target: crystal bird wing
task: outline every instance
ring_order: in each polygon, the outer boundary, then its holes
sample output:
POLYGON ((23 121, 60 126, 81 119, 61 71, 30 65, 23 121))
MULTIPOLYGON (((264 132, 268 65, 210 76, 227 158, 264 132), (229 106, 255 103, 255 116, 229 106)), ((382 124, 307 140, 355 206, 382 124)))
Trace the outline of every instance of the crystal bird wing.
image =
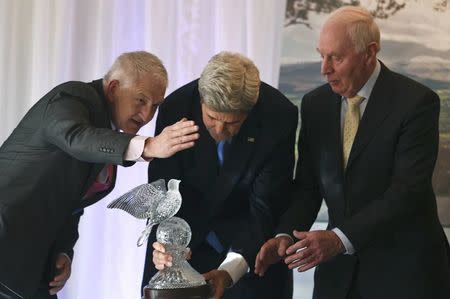
POLYGON ((126 193, 110 203, 107 207, 110 208, 114 208, 123 210, 137 218, 141 219, 152 218, 157 209, 158 204, 163 200, 166 189, 165 185, 165 181, 163 179, 156 181, 149 184, 143 184, 137 187, 126 193))

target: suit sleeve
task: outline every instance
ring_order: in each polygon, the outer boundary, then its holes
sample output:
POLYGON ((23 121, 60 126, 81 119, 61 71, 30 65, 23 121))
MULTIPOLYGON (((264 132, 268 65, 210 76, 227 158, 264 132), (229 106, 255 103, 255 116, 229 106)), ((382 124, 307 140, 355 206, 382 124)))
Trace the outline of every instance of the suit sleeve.
POLYGON ((308 116, 305 112, 309 100, 305 97, 302 102, 301 111, 301 126, 298 143, 298 159, 296 169, 293 192, 289 195, 291 198, 291 204, 281 218, 280 223, 277 229, 277 233, 284 233, 292 235, 294 229, 304 231, 308 231, 316 218, 322 202, 322 198, 317 183, 317 178, 311 167, 312 155, 309 145, 307 131, 307 123, 306 118, 308 116))
POLYGON ((135 135, 116 132, 108 128, 100 128, 95 125, 95 118, 106 112, 98 111, 91 106, 87 104, 87 100, 67 95, 58 95, 49 103, 44 116, 44 123, 43 130, 46 140, 78 160, 96 163, 124 164, 123 157, 130 141, 135 135))
POLYGON ((428 91, 415 105, 402 124, 393 161, 393 170, 389 186, 381 197, 373 201, 359 212, 347 220, 340 228, 349 239, 357 251, 367 247, 373 238, 381 237, 398 223, 404 222, 423 213, 420 207, 425 207, 429 204, 425 202, 429 200, 433 193, 431 183, 432 175, 437 156, 439 135, 438 126, 439 111, 440 107, 439 98, 434 92, 428 91))
POLYGON ((78 233, 78 226, 79 220, 82 214, 83 214, 83 210, 78 212, 71 215, 63 227, 59 231, 56 239, 49 251, 49 255, 43 276, 45 277, 45 281, 49 282, 53 280, 58 274, 58 270, 56 268, 56 263, 58 256, 62 253, 67 254, 72 262, 74 254, 73 248, 79 236, 78 233))
POLYGON ((80 218, 83 214, 83 210, 75 213, 71 215, 64 226, 59 233, 56 241, 54 246, 54 250, 55 254, 66 253, 72 260, 74 253, 73 248, 79 236, 78 231, 78 226, 80 218))
POLYGON ((290 199, 288 195, 292 187, 293 169, 295 162, 295 137, 298 120, 298 114, 297 109, 292 109, 290 114, 285 116, 290 119, 284 128, 285 132, 284 136, 274 148, 268 159, 258 173, 255 178, 250 190, 249 201, 249 217, 242 223, 238 223, 239 227, 234 232, 235 236, 231 243, 232 251, 242 254, 250 267, 253 267, 257 252, 264 242, 273 236, 281 215, 289 205, 290 199))

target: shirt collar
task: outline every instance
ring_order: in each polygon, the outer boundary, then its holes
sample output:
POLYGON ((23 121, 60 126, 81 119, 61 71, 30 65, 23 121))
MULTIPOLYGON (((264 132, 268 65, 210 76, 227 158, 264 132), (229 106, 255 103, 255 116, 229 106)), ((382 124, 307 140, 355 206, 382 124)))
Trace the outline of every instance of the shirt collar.
POLYGON ((373 89, 381 70, 381 65, 379 61, 377 59, 376 65, 373 72, 367 81, 364 85, 356 94, 360 96, 365 98, 363 99, 369 99, 371 93, 373 89))

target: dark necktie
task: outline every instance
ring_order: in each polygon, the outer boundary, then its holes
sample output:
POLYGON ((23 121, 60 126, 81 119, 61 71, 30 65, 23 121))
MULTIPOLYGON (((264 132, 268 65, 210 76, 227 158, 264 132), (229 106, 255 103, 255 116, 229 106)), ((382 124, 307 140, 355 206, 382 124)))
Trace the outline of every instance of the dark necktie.
MULTIPOLYGON (((210 231, 207 236, 206 239, 207 243, 219 253, 223 252, 224 248, 219 239, 217 235, 214 231, 210 231)), ((229 146, 229 142, 224 140, 217 142, 217 154, 219 166, 222 167, 225 160, 226 153, 229 146)))
POLYGON ((217 142, 217 155, 220 168, 223 164, 225 160, 227 150, 229 146, 229 142, 224 140, 217 142))

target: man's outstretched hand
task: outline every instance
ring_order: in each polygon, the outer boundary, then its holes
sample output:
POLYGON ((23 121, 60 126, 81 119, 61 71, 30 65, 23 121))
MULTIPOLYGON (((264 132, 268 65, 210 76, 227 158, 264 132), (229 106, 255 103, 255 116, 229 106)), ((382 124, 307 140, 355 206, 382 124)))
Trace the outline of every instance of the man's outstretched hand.
POLYGON ((231 277, 227 271, 223 270, 215 270, 217 269, 213 270, 203 274, 203 275, 205 279, 212 288, 214 292, 214 296, 213 294, 214 299, 218 299, 222 297, 226 288, 232 285, 233 282, 231 277))
POLYGON ((278 237, 270 239, 264 243, 256 257, 255 266, 255 274, 262 276, 264 275, 270 265, 276 263, 286 256, 286 251, 289 246, 293 244, 293 242, 291 238, 287 236, 278 236, 278 237))
POLYGON ((311 231, 307 232, 301 232, 294 230, 293 235, 300 240, 286 250, 287 257, 284 262, 288 265, 289 269, 297 268, 298 272, 304 272, 337 255, 345 252, 345 248, 341 241, 334 231, 328 230, 311 231))
POLYGON ((158 135, 154 137, 150 137, 146 139, 144 149, 142 156, 144 159, 159 158, 167 158, 182 150, 190 148, 194 146, 194 141, 199 138, 198 130, 199 128, 194 122, 184 118, 174 124, 163 129, 163 131, 158 135))

